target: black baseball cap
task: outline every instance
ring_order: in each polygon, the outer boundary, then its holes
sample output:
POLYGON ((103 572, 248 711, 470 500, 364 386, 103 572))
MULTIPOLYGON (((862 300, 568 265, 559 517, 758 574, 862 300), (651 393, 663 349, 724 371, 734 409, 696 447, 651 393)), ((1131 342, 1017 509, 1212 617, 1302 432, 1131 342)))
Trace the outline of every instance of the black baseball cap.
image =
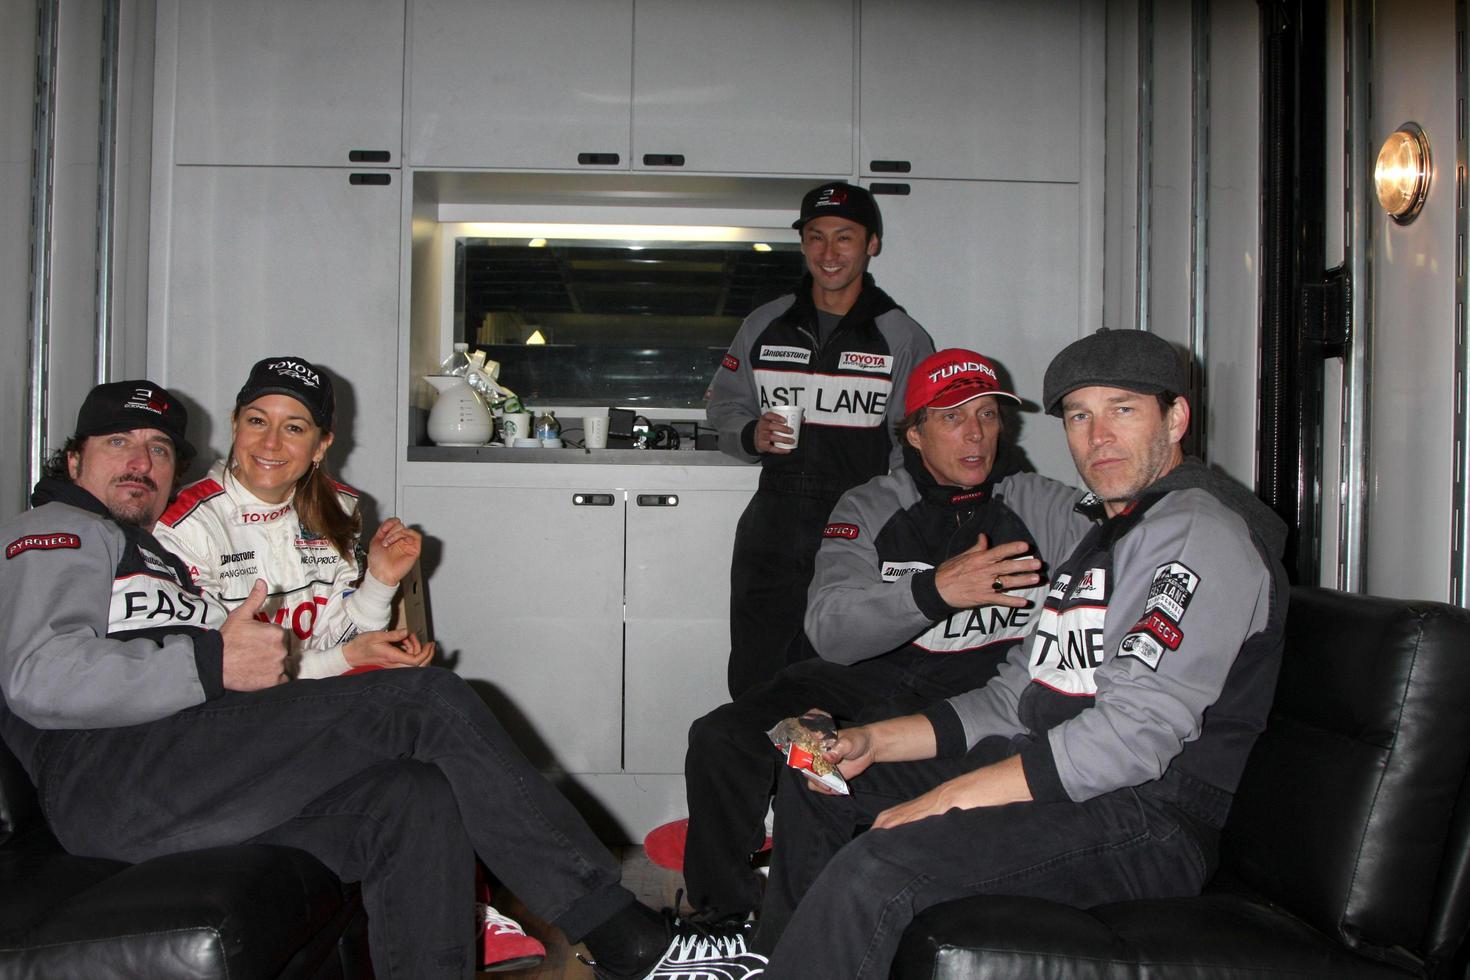
POLYGON ((155 429, 164 433, 171 441, 179 458, 186 461, 193 458, 195 450, 185 437, 188 421, 188 410, 166 389, 147 379, 107 383, 95 386, 85 398, 79 411, 74 436, 75 440, 141 429, 155 429))
POLYGON ((819 217, 832 216, 844 218, 863 226, 868 232, 881 238, 883 231, 881 213, 872 194, 866 188, 839 181, 822 184, 807 192, 802 201, 799 219, 792 224, 793 229, 800 230, 810 221, 819 217))
POLYGON ((253 366, 248 378, 236 397, 236 407, 240 408, 267 394, 281 394, 295 399, 305 406, 318 426, 325 431, 332 432, 335 410, 335 401, 331 380, 307 360, 298 356, 282 355, 262 359, 253 366))
POLYGON ((1092 386, 1114 387, 1146 394, 1172 393, 1183 394, 1187 387, 1185 366, 1178 351, 1171 343, 1155 334, 1135 329, 1113 330, 1103 328, 1065 347, 1051 362, 1045 372, 1043 386, 1043 405, 1048 414, 1060 417, 1060 404, 1065 395, 1080 388, 1092 386))

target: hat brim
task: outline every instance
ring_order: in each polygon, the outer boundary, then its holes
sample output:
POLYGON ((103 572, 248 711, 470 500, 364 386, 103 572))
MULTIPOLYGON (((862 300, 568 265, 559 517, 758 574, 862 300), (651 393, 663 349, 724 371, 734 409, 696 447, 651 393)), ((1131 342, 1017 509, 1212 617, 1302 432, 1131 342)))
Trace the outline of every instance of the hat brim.
POLYGON ((958 407, 981 397, 990 396, 1008 399, 1018 405, 1022 405, 1022 399, 1013 393, 995 389, 989 389, 973 382, 960 381, 946 389, 923 407, 930 409, 948 409, 958 407))
POLYGON ((120 417, 116 420, 103 425, 90 427, 85 433, 78 432, 74 435, 79 440, 98 436, 109 435, 141 429, 152 429, 164 434, 174 446, 176 454, 181 460, 189 460, 195 458, 196 450, 185 438, 175 436, 166 429, 158 425, 148 424, 149 420, 124 417, 120 417))
POLYGON ((330 420, 324 421, 317 417, 315 409, 304 399, 300 391, 284 386, 263 386, 246 392, 242 391, 237 401, 237 407, 245 407, 263 396, 273 394, 283 395, 294 399, 305 408, 307 413, 320 428, 329 429, 330 420))

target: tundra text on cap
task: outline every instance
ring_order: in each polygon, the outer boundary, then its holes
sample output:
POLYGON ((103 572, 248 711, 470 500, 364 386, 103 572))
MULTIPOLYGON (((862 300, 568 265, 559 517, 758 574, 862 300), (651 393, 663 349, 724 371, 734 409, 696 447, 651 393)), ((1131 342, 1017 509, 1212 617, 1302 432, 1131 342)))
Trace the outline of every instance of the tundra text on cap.
POLYGON ((316 424, 325 431, 332 431, 335 410, 333 387, 330 379, 304 358, 289 356, 276 356, 263 359, 254 365, 245 384, 237 395, 236 408, 242 407, 267 394, 282 394, 297 400, 307 408, 316 424))
POLYGON ((1013 393, 1001 390, 999 377, 993 363, 987 358, 971 350, 952 348, 933 353, 914 368, 908 379, 905 398, 905 414, 910 414, 921 408, 948 409, 987 395, 1010 399, 1020 405, 1021 399, 1013 393))
POLYGON ((187 409, 164 388, 147 379, 102 384, 94 387, 87 395, 79 411, 74 436, 78 440, 93 436, 143 429, 155 429, 164 433, 174 445, 177 453, 182 460, 192 459, 195 451, 185 438, 188 420, 187 409))

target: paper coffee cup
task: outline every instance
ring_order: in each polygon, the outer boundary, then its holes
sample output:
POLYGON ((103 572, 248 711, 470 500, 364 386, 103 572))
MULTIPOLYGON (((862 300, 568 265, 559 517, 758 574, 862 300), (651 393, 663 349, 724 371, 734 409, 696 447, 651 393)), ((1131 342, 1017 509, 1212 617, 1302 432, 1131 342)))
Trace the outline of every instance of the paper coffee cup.
POLYGON ((793 430, 788 443, 783 441, 785 437, 781 433, 776 434, 777 445, 786 445, 793 449, 797 446, 804 414, 802 406, 784 405, 774 406, 769 410, 781 416, 785 424, 793 430))
POLYGON ((501 423, 502 442, 507 446, 514 446, 518 438, 533 438, 534 434, 531 426, 531 414, 527 412, 519 412, 517 413, 507 413, 502 416, 501 423))
POLYGON ((606 448, 608 432, 609 418, 607 414, 584 416, 582 420, 585 440, 584 444, 587 449, 597 449, 606 448))

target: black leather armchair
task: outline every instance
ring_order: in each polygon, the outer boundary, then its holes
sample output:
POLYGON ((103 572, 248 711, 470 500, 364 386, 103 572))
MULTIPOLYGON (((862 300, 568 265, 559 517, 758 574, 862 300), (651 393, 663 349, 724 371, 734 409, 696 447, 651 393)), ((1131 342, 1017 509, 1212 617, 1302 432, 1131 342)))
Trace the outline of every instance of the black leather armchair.
POLYGON ((971 898, 938 906, 918 917, 907 932, 892 973, 898 978, 1141 977, 1199 978, 1466 976, 1465 936, 1470 913, 1470 612, 1446 605, 1360 596, 1300 587, 1292 592, 1285 654, 1273 712, 1244 775, 1223 837, 1219 872, 1201 897, 1181 900, 1127 902, 1081 910, 1040 900, 1000 897, 971 898))
POLYGON ((47 828, 27 774, 7 748, 0 743, 0 978, 89 978, 146 978, 152 980, 219 978, 273 978, 309 980, 372 976, 367 947, 366 920, 356 886, 344 886, 312 855, 290 848, 259 845, 230 846, 172 855, 133 865, 65 854, 47 828))

